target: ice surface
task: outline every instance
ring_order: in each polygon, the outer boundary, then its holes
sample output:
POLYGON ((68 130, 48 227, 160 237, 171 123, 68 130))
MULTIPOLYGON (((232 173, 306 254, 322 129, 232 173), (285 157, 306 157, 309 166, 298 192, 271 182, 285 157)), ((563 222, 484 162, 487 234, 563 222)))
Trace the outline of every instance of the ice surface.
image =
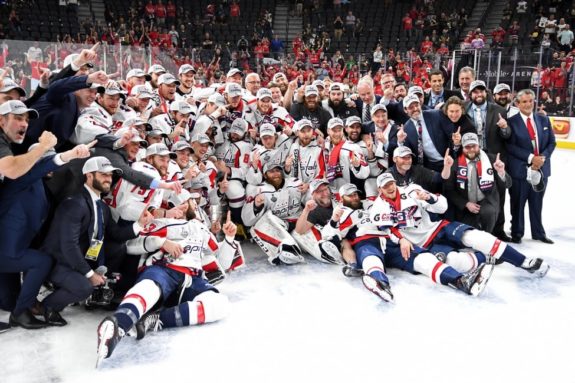
MULTIPOLYGON (((62 314, 70 323, 67 327, 35 331, 15 329, 0 335, 1 383, 68 382, 72 383, 161 382, 440 382, 575 382, 575 366, 573 348, 575 341, 575 235, 573 195, 575 152, 557 149, 553 155, 553 172, 545 198, 544 223, 549 237, 556 241, 554 246, 526 239, 517 248, 528 256, 540 256, 547 260, 552 269, 543 280, 508 265, 497 266, 484 294, 477 299, 433 283, 424 277, 391 270, 390 277, 396 303, 387 305, 363 288, 361 280, 344 278, 339 267, 321 264, 310 258, 307 264, 288 267, 271 267, 254 244, 246 246, 247 268, 232 274, 218 288, 230 297, 232 312, 224 321, 208 325, 153 333, 140 342, 127 337, 122 341, 111 358, 104 361, 100 370, 94 370, 97 324, 107 313, 102 311, 88 312, 78 307, 67 308, 62 314)), ((0 310, 0 320, 7 321, 8 314, 0 310)))

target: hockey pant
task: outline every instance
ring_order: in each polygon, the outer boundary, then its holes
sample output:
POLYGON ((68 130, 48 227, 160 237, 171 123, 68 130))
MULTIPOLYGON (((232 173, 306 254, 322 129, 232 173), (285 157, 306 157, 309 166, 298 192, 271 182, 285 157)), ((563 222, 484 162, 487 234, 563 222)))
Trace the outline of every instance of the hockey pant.
POLYGON ((517 267, 521 267, 526 258, 524 255, 491 234, 474 228, 468 225, 458 222, 451 222, 440 230, 434 239, 433 244, 445 244, 453 246, 457 248, 470 248, 474 250, 473 254, 470 252, 450 252, 448 255, 447 263, 460 271, 464 272, 486 261, 485 256, 489 259, 500 259, 517 267))
POLYGON ((400 269, 415 274, 421 273, 430 278, 433 282, 445 285, 450 285, 463 275, 451 267, 440 261, 431 253, 421 248, 415 247, 407 261, 402 257, 400 247, 393 243, 376 238, 372 238, 361 242, 354 246, 359 264, 361 265, 365 273, 370 275, 375 278, 383 281, 389 283, 383 267, 380 264, 382 260, 385 267, 400 269), (384 280, 379 272, 383 273, 384 280))
POLYGON ((311 255, 315 258, 322 262, 336 264, 343 264, 343 259, 338 246, 329 241, 321 239, 321 232, 317 227, 313 226, 308 232, 302 235, 297 233, 294 229, 291 234, 296 242, 306 253, 311 255))
POLYGON ((128 332, 146 312, 150 311, 160 301, 165 304, 174 304, 160 310, 160 319, 163 328, 180 327, 212 322, 225 318, 229 310, 229 302, 227 297, 221 294, 203 278, 192 276, 161 266, 152 266, 145 269, 140 275, 136 284, 127 293, 114 314, 118 321, 119 327, 128 332))
POLYGON ((282 264, 294 264, 304 262, 304 258, 302 257, 300 248, 292 236, 288 233, 288 223, 285 221, 273 215, 271 211, 267 211, 249 231, 256 242, 268 256, 268 261, 272 264, 277 265, 282 264))

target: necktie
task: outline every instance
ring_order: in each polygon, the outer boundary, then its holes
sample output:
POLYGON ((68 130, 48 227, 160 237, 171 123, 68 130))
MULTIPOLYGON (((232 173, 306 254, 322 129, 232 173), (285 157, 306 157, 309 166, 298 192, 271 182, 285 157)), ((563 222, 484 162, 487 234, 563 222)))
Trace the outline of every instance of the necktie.
POLYGON ((362 122, 366 123, 371 121, 370 110, 370 105, 368 104, 364 104, 363 116, 363 120, 362 122))
POLYGON ((424 157, 422 131, 422 125, 420 120, 417 120, 418 130, 418 160, 419 164, 423 165, 423 159, 424 157))
POLYGON ((474 118, 478 136, 480 144, 480 148, 484 149, 484 144, 483 146, 484 140, 484 124, 482 115, 481 110, 479 107, 475 107, 474 110, 474 118))
POLYGON ((475 203, 478 201, 478 189, 477 170, 475 161, 470 161, 468 164, 468 198, 470 202, 475 203))
POLYGON ((103 207, 103 203, 105 203, 101 200, 97 200, 96 202, 97 218, 96 216, 97 224, 97 232, 96 239, 98 240, 102 240, 104 236, 104 226, 103 207))
POLYGON ((530 118, 529 116, 527 119, 527 124, 528 132, 534 149, 534 153, 537 157, 539 155, 538 146, 537 142, 534 128, 530 118))

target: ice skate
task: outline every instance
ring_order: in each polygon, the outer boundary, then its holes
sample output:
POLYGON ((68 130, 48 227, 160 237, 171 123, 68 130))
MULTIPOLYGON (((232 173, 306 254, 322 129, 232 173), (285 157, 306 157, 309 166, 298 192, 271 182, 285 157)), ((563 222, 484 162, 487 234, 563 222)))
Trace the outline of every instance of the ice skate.
POLYGON ((109 316, 104 319, 100 324, 97 331, 98 335, 97 357, 96 368, 101 364, 102 360, 110 357, 113 351, 121 339, 123 331, 119 329, 117 321, 115 317, 109 316))
POLYGON ((160 314, 158 310, 157 312, 145 314, 135 325, 136 331, 136 339, 140 340, 144 338, 147 332, 151 331, 155 332, 160 330, 163 324, 160 319, 160 314))
POLYGON ((455 283, 455 287, 460 290, 472 296, 476 296, 480 295, 485 288, 487 283, 491 276, 494 268, 494 265, 490 263, 483 263, 476 269, 462 275, 455 283))
POLYGON ((541 278, 545 276, 551 267, 541 258, 530 258, 525 260, 521 266, 521 268, 541 278))
POLYGON ((371 276, 366 274, 362 278, 363 283, 366 288, 386 302, 393 302, 394 297, 391 291, 389 284, 382 281, 377 280, 371 276))

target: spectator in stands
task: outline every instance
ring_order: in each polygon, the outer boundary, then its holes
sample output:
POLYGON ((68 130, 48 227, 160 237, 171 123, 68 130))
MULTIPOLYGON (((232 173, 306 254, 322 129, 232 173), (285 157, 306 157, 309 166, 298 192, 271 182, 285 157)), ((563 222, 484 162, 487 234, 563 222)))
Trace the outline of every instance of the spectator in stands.
POLYGON ((569 24, 565 24, 565 25, 562 30, 558 33, 558 36, 557 36, 561 51, 567 53, 572 49, 574 39, 574 35, 572 30, 570 28, 569 24))
POLYGON ((475 79, 475 70, 472 68, 467 66, 460 69, 458 76, 458 80, 460 88, 455 90, 461 94, 462 98, 466 101, 470 99, 469 92, 469 88, 471 84, 475 79))
POLYGON ((349 10, 345 18, 345 23, 346 33, 351 35, 354 30, 355 25, 356 21, 356 17, 355 16, 351 10, 349 10))
POLYGON ((274 59, 279 60, 280 60, 283 55, 284 51, 284 44, 282 40, 276 35, 275 34, 273 38, 271 41, 270 45, 271 51, 273 54, 274 59))
POLYGON ((333 23, 334 31, 334 37, 336 41, 340 41, 343 34, 344 25, 343 21, 339 15, 337 15, 333 23))
POLYGON ((229 13, 232 21, 238 20, 241 15, 241 10, 238 1, 234 0, 230 5, 230 11, 229 13))

